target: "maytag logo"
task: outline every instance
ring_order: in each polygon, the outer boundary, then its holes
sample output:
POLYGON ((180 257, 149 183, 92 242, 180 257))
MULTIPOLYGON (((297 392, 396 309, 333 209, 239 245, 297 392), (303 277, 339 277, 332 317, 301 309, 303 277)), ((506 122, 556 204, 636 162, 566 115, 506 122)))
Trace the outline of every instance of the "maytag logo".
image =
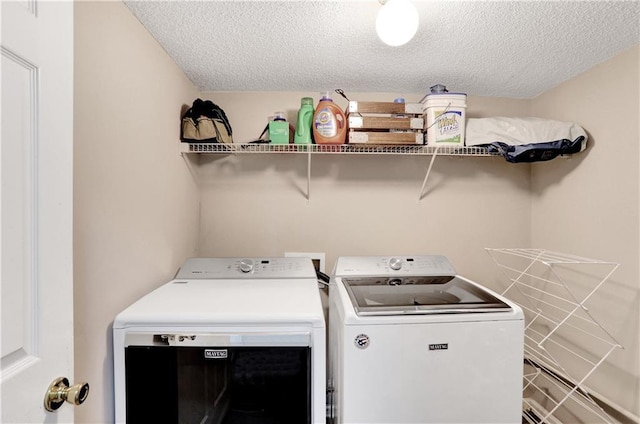
POLYGON ((228 357, 228 351, 225 349, 205 349, 204 351, 204 355, 205 359, 224 359, 228 357))
POLYGON ((442 343, 440 344, 429 344, 429 349, 430 351, 437 350, 448 350, 448 343, 442 343))

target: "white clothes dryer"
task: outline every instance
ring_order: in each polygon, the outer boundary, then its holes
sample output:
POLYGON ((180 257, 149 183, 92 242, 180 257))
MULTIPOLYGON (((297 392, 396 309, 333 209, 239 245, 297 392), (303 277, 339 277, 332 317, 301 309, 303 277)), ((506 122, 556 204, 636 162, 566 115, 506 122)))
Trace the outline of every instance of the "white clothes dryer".
POLYGON ((440 256, 397 256, 393 257, 341 257, 337 260, 329 290, 329 384, 331 414, 334 423, 356 424, 499 423, 521 423, 524 332, 523 312, 517 305, 474 282, 457 275, 447 258, 440 256))
POLYGON ((325 325, 315 269, 309 258, 195 258, 187 261, 172 280, 140 299, 115 317, 113 328, 115 403, 115 422, 120 423, 172 423, 259 424, 292 423, 324 424, 326 419, 325 325))

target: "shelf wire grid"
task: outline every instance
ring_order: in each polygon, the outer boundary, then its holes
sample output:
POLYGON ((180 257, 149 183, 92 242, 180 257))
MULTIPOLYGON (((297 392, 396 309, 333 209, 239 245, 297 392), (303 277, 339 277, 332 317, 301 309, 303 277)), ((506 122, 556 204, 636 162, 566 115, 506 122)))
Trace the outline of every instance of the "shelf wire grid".
POLYGON ((361 144, 324 145, 310 144, 305 145, 287 144, 277 144, 251 143, 245 144, 235 143, 231 144, 215 143, 181 143, 181 153, 235 154, 266 153, 275 154, 331 154, 382 155, 432 155, 436 154, 440 156, 461 156, 496 157, 500 155, 487 152, 487 148, 481 147, 428 146, 424 145, 373 145, 361 144))
MULTIPOLYGON (((551 397, 538 381, 544 379, 543 383, 548 383, 550 373, 529 373, 524 376, 524 390, 533 389, 543 397, 545 403, 551 403, 552 407, 542 411, 536 410, 538 402, 523 402, 523 408, 536 411, 534 415, 544 422, 553 422, 555 413, 562 405, 572 401, 585 410, 596 415, 605 422, 613 422, 606 412, 592 399, 584 383, 612 352, 621 346, 589 312, 585 304, 618 268, 619 264, 541 249, 494 249, 486 248, 487 252, 510 282, 502 294, 518 303, 525 313, 525 357, 530 363, 548 370, 554 370, 551 374, 555 389, 564 388, 558 399, 551 397), (576 294, 558 271, 559 267, 577 268, 583 270, 590 265, 597 265, 602 271, 592 279, 593 283, 581 294, 576 294), (572 342, 564 334, 588 340, 590 346, 598 352, 587 352, 584 347, 572 342)), ((524 417, 531 422, 525 412, 524 417)))

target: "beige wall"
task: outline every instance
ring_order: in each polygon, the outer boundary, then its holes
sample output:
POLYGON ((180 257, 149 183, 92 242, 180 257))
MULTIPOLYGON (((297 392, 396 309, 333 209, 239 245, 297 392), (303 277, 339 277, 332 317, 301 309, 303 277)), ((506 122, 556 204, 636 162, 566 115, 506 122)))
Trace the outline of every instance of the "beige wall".
MULTIPOLYGON (((500 158, 454 158, 440 157, 436 161, 422 200, 417 199, 431 157, 314 155, 311 162, 311 200, 306 199, 307 157, 303 155, 275 155, 200 157, 201 211, 200 253, 205 256, 244 255, 281 255, 286 251, 325 252, 329 272, 337 256, 345 255, 438 253, 449 256, 459 271, 478 278, 495 280, 496 272, 483 247, 513 247, 530 245, 530 168, 528 164, 510 165, 500 158)), ((312 96, 317 103, 320 93, 206 93, 202 94, 223 108, 230 119, 236 142, 246 142, 259 136, 269 117, 277 110, 286 110, 290 121, 294 121, 302 96, 312 96)), ((529 101, 477 97, 468 99, 469 114, 475 116, 500 114, 516 116, 529 115, 529 101)), ((408 101, 420 101, 421 94, 391 93, 346 93, 353 100, 386 100, 401 96, 408 101)), ((346 100, 333 98, 342 107, 346 106, 346 100)))
POLYGON ((178 151, 180 107, 198 95, 194 87, 121 2, 76 2, 75 7, 75 123, 74 172, 75 378, 90 382, 91 393, 85 404, 76 409, 76 422, 106 423, 113 421, 113 396, 111 324, 116 314, 138 298, 171 277, 185 258, 194 255, 197 244, 198 210, 198 193, 195 181, 178 151))
POLYGON ((640 355, 639 347, 640 245, 640 173, 640 106, 639 46, 638 46, 532 100, 532 114, 542 117, 577 122, 587 130, 590 137, 588 151, 569 160, 556 160, 546 163, 535 164, 532 168, 532 245, 620 263, 620 267, 589 304, 592 313, 626 349, 614 352, 606 363, 594 375, 587 384, 637 415, 640 407, 638 359, 640 355))

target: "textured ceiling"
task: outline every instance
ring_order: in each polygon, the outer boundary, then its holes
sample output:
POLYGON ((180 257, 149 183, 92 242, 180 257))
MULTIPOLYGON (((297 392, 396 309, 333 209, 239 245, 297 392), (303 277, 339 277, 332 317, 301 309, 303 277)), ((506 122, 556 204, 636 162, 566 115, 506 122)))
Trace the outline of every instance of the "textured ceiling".
POLYGON ((624 51, 640 42, 640 1, 414 1, 420 15, 420 26, 415 37, 404 46, 390 47, 383 44, 375 34, 375 16, 381 5, 377 0, 343 1, 290 0, 284 1, 137 1, 124 2, 197 87, 203 91, 322 91, 341 88, 348 92, 427 93, 430 86, 439 83, 447 85, 450 91, 465 92, 471 95, 525 98, 533 97, 624 51))

